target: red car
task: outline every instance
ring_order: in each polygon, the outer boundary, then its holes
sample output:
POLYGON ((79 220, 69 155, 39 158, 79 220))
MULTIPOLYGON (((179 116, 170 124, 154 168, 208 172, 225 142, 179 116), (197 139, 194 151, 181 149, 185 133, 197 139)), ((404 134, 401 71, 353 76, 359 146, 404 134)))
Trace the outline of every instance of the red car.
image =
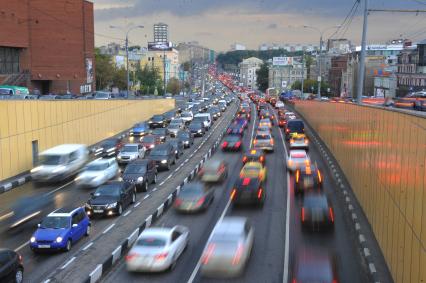
POLYGON ((159 136, 153 135, 146 135, 140 139, 140 143, 144 146, 146 150, 152 150, 156 145, 161 144, 161 139, 159 136))

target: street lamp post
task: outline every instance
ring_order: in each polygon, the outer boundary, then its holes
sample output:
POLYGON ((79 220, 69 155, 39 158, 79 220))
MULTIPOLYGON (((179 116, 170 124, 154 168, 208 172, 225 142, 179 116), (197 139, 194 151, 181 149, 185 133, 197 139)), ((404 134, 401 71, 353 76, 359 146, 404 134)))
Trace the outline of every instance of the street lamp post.
POLYGON ((129 87, 130 83, 129 64, 129 58, 128 41, 128 36, 130 32, 131 31, 138 28, 144 28, 144 26, 140 25, 131 27, 126 30, 122 27, 118 26, 115 26, 111 25, 110 28, 113 29, 117 29, 121 30, 126 33, 125 42, 126 56, 126 60, 127 78, 127 97, 129 97, 129 87))

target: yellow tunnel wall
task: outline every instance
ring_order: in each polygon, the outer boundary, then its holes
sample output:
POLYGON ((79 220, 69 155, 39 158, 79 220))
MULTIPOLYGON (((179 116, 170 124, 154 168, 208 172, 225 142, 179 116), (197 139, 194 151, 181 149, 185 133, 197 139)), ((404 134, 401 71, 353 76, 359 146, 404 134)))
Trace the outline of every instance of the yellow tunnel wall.
POLYGON ((149 119, 152 115, 165 112, 174 108, 175 101, 170 99, 159 99, 157 100, 123 100, 101 101, 94 100, 68 101, 0 101, 0 180, 16 175, 32 168, 32 141, 37 140, 39 152, 60 144, 69 143, 80 143, 90 145, 116 134, 131 127, 134 123, 149 119))
POLYGON ((426 119, 416 116, 394 111, 383 110, 377 108, 337 103, 324 103, 312 101, 301 101, 296 103, 295 107, 321 137, 339 163, 351 185, 373 229, 395 282, 426 282, 426 171, 425 167, 426 153, 426 119))

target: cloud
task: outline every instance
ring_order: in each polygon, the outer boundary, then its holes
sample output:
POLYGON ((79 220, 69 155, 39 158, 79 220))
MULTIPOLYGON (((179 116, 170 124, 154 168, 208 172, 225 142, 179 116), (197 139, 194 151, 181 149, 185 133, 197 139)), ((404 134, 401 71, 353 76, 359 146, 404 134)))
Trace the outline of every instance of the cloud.
POLYGON ((209 32, 196 32, 194 35, 198 37, 208 37, 213 36, 213 33, 209 32))
POLYGON ((272 23, 268 25, 267 28, 268 29, 277 29, 277 24, 276 23, 272 23))

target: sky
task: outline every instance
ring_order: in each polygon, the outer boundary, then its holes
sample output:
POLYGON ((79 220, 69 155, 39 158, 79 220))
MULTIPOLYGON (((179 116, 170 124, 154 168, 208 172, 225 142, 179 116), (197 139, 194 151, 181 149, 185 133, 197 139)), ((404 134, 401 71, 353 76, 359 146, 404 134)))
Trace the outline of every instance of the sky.
MULTIPOLYGON (((112 42, 121 42, 125 35, 122 30, 110 28, 111 24, 125 28, 143 24, 144 29, 136 29, 130 32, 129 37, 130 43, 146 46, 148 41, 153 41, 153 23, 163 22, 169 25, 169 39, 174 43, 193 41, 197 41, 202 45, 217 51, 228 51, 233 43, 243 44, 249 49, 258 49, 261 43, 297 44, 319 44, 320 38, 320 31, 324 31, 324 41, 330 37, 337 38, 349 38, 356 46, 360 43, 363 20, 362 16, 364 0, 360 0, 361 4, 356 10, 354 17, 350 17, 350 24, 339 29, 335 28, 343 23, 356 0, 93 0, 95 11, 95 39, 97 47, 112 42)), ((371 11, 368 20, 369 26, 367 38, 369 44, 383 44, 390 40, 402 37, 418 41, 426 38, 426 13, 398 13, 376 12, 371 11)), ((426 0, 369 0, 370 9, 393 9, 426 10, 426 0)))

